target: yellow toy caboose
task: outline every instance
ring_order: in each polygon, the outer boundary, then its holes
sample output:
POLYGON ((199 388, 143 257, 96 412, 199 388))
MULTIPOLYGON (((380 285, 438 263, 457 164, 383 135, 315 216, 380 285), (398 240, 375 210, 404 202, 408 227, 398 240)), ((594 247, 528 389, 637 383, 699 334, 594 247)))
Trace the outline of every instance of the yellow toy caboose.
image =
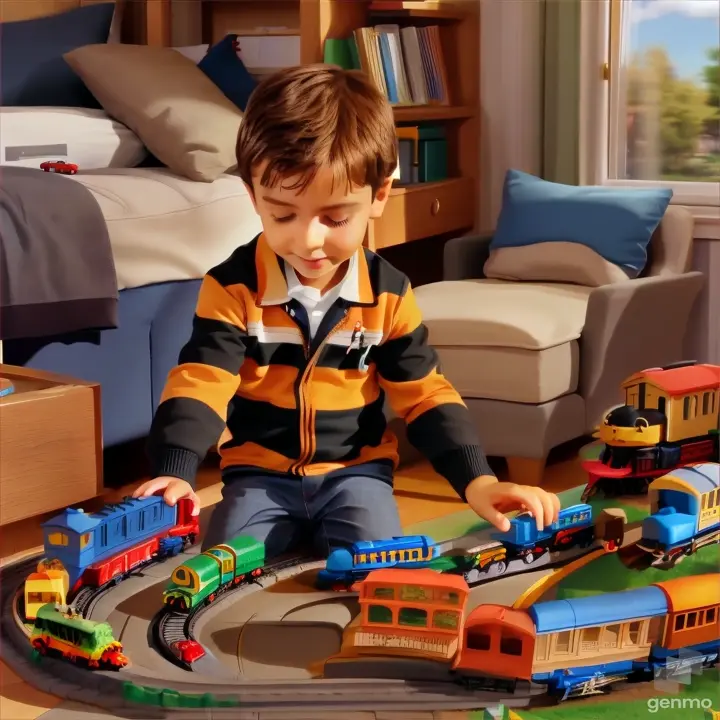
POLYGON ((48 603, 56 603, 60 605, 65 605, 69 586, 69 575, 62 565, 56 561, 48 562, 42 559, 37 567, 37 571, 29 575, 25 581, 24 592, 25 616, 26 620, 35 620, 39 608, 48 603))
POLYGON ((609 411, 600 426, 598 435, 604 446, 599 460, 583 462, 589 477, 583 498, 585 502, 599 490, 607 496, 645 492, 652 479, 680 466, 698 462, 720 462, 720 366, 686 362, 659 368, 652 368, 632 375, 622 385, 626 404, 609 411))

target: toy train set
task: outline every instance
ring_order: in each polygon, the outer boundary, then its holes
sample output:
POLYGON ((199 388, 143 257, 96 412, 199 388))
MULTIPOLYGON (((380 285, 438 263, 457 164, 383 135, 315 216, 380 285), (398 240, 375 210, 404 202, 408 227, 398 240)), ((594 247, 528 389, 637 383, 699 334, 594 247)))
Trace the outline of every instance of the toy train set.
MULTIPOLYGON (((581 503, 561 510, 557 520, 540 531, 529 512, 512 517, 508 532, 491 532, 489 541, 465 550, 447 550, 425 534, 358 543, 331 551, 315 580, 315 589, 357 593, 361 612, 345 629, 340 651, 325 662, 326 672, 341 678, 346 667, 380 660, 402 664, 402 673, 412 673, 414 660, 430 661, 445 681, 484 691, 514 692, 520 682, 542 687, 550 696, 562 700, 601 692, 618 681, 648 679, 687 650, 704 666, 715 666, 720 648, 720 585, 716 575, 672 579, 637 589, 572 600, 536 602, 522 609, 484 603, 465 613, 471 586, 503 575, 533 569, 540 559, 551 555, 554 563, 568 563, 568 552, 600 547, 608 553, 629 548, 666 570, 703 547, 720 542, 720 458, 717 454, 720 368, 686 364, 641 372, 624 383, 627 405, 609 412, 599 434, 606 444, 599 462, 586 463, 589 480, 581 503), (596 511, 590 503, 599 492, 614 495, 647 490, 651 508, 641 524, 640 540, 627 546, 627 515, 620 507, 596 511)), ((44 555, 18 595, 17 616, 32 647, 41 656, 54 656, 90 669, 120 671, 131 663, 108 623, 90 620, 93 599, 147 566, 184 553, 163 589, 161 613, 184 618, 183 627, 232 590, 254 583, 280 566, 267 561, 264 544, 243 535, 196 554, 187 553, 201 532, 188 499, 171 506, 158 497, 123 500, 92 514, 70 508, 43 524, 44 555)), ((207 653, 189 634, 168 647, 188 668, 207 653)))
POLYGON ((610 411, 599 426, 599 437, 604 445, 600 459, 582 463, 589 477, 583 496, 584 503, 599 492, 607 496, 645 493, 653 479, 679 467, 698 462, 720 462, 720 366, 683 362, 661 368, 648 369, 631 376, 621 385, 625 395, 625 404, 610 411))

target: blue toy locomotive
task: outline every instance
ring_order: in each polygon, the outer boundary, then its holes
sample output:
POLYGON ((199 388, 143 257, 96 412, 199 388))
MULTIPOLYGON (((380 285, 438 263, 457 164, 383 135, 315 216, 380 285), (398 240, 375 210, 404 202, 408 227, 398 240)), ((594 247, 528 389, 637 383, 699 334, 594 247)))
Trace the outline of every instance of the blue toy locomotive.
POLYGON ((316 584, 317 589, 346 590, 355 583, 363 579, 373 570, 392 567, 401 568, 425 568, 439 553, 438 547, 430 537, 424 535, 395 537, 387 540, 356 542, 351 547, 333 550, 328 557, 325 568, 318 572, 316 584))

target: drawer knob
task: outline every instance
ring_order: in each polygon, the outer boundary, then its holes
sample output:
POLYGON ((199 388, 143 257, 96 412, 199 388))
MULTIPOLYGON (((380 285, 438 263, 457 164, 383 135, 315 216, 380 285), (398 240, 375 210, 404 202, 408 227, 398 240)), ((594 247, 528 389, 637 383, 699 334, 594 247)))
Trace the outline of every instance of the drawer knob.
POLYGON ((440 203, 439 199, 435 198, 433 202, 431 208, 431 213, 433 216, 438 214, 438 213, 440 209, 440 203))

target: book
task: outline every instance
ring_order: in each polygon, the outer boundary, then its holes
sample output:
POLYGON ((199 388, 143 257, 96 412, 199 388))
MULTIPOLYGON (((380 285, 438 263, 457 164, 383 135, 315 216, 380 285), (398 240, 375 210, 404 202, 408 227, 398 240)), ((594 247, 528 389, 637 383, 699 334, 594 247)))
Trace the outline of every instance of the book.
POLYGON ((443 53, 439 26, 413 26, 401 27, 396 24, 381 24, 371 27, 357 28, 350 37, 342 39, 326 39, 324 49, 324 61, 348 69, 360 69, 370 76, 378 88, 388 99, 391 104, 401 106, 434 105, 451 105, 451 100, 446 67, 443 53))

